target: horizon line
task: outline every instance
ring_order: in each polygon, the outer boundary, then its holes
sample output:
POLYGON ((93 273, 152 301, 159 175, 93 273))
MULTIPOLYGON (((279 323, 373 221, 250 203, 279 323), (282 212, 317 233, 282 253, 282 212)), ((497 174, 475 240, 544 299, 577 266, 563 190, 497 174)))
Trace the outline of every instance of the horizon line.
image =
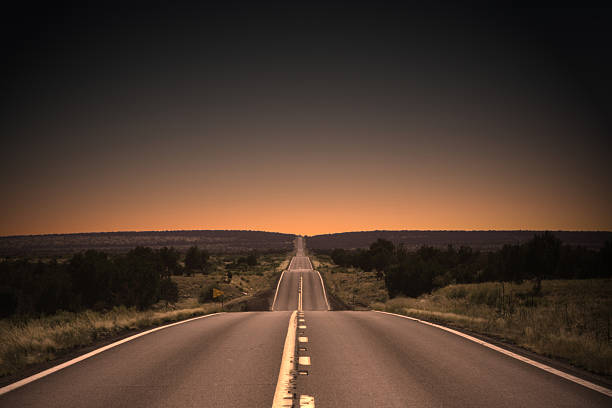
POLYGON ((206 231, 210 232, 214 231, 219 232, 223 231, 230 232, 260 232, 274 234, 279 234, 308 237, 353 233, 376 232, 543 232, 547 231, 552 232, 579 232, 602 233, 611 233, 612 230, 600 229, 595 229, 591 230, 585 229, 389 229, 357 230, 321 233, 311 235, 276 231, 257 230, 245 229, 187 229, 165 230, 124 230, 102 231, 71 232, 49 233, 18 234, 12 235, 0 235, 0 239, 5 238, 31 237, 38 236, 82 235, 89 234, 109 234, 132 233, 149 233, 172 232, 202 232, 206 231))

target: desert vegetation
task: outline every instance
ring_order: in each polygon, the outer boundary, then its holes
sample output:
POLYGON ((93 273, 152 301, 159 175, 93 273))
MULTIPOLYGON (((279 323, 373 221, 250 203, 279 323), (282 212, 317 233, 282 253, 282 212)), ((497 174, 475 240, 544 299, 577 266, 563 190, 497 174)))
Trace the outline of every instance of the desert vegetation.
POLYGON ((612 312, 612 279, 588 279, 584 280, 542 280, 540 294, 534 295, 532 282, 514 283, 494 282, 471 284, 456 284, 447 286, 416 298, 397 297, 386 302, 372 304, 373 308, 449 325, 502 339, 543 355, 560 359, 582 368, 604 375, 612 375, 612 340, 611 336, 612 312))
POLYGON ((612 375, 612 242, 608 242, 597 250, 564 244, 552 233, 542 233, 521 244, 506 245, 495 251, 480 251, 467 247, 455 248, 449 245, 445 249, 423 246, 413 251, 380 238, 366 249, 314 250, 313 263, 323 276, 329 291, 349 308, 383 310, 450 325, 501 339, 541 354, 563 360, 582 368, 605 375, 612 375))
POLYGON ((152 309, 142 310, 121 306, 105 311, 86 310, 79 312, 68 312, 62 311, 52 315, 29 319, 0 319, 0 377, 13 374, 30 365, 55 359, 75 349, 92 344, 103 339, 172 322, 220 311, 218 304, 205 304, 189 308, 156 310, 152 309))
MULTIPOLYGON (((445 249, 449 244, 458 247, 464 246, 483 251, 497 250, 506 245, 512 245, 524 243, 532 239, 535 233, 543 233, 536 231, 421 231, 416 230, 396 231, 383 231, 363 231, 316 235, 307 238, 309 249, 329 251, 333 249, 367 249, 371 243, 380 238, 391 242, 397 246, 401 245, 409 250, 413 251, 423 246, 429 246, 440 249, 445 249)), ((603 246, 606 241, 612 240, 612 232, 602 231, 555 231, 551 233, 567 245, 578 246, 590 249, 598 249, 603 246)))
POLYGON ((415 297, 437 288, 456 283, 469 283, 499 281, 521 282, 525 280, 532 280, 534 284, 533 290, 538 293, 542 279, 571 279, 608 278, 612 277, 612 240, 598 250, 593 250, 563 244, 554 234, 546 232, 534 235, 532 239, 522 244, 506 245, 496 251, 484 252, 463 246, 458 249, 449 245, 446 250, 424 245, 415 251, 410 251, 402 245, 395 245, 389 241, 380 238, 367 249, 346 250, 341 248, 326 252, 337 266, 355 267, 365 271, 376 271, 378 279, 384 279, 390 297, 401 295, 415 297))
POLYGON ((202 248, 212 253, 242 253, 255 250, 260 253, 269 252, 285 252, 293 249, 294 235, 288 234, 258 231, 218 230, 195 230, 191 231, 150 231, 114 232, 35 235, 13 236, 0 237, 0 256, 22 257, 27 256, 57 256, 75 253, 91 249, 112 253, 125 253, 136 247, 141 246, 157 249, 165 247, 173 247, 183 252, 189 248, 195 246, 202 248))
POLYGON ((0 291, 3 295, 1 317, 9 317, 15 314, 25 316, 47 315, 62 310, 74 312, 89 309, 100 310, 122 305, 128 307, 134 306, 142 310, 161 300, 175 303, 179 294, 176 285, 170 278, 171 274, 182 271, 178 263, 178 251, 171 248, 156 250, 138 246, 124 255, 111 256, 105 252, 90 250, 75 254, 65 262, 59 262, 53 259, 47 262, 40 260, 34 262, 26 259, 6 260, 0 263, 0 291))
POLYGON ((137 247, 124 254, 110 254, 95 250, 90 250, 62 258, 14 259, 6 259, 0 262, 0 287, 3 317, 0 321, 0 377, 15 373, 27 366, 54 359, 76 349, 117 335, 191 317, 219 311, 224 301, 224 310, 251 310, 255 308, 268 309, 269 298, 283 268, 288 264, 287 253, 257 252, 211 254, 206 250, 193 246, 182 252, 174 248, 155 248, 137 247), (218 290, 221 296, 213 298, 213 289, 218 290))
POLYGON ((373 271, 364 271, 357 267, 347 266, 341 266, 334 264, 330 257, 326 255, 318 254, 311 257, 313 267, 320 272, 325 284, 328 297, 336 297, 340 304, 339 308, 348 308, 354 310, 367 310, 371 309, 371 304, 376 303, 384 303, 389 299, 388 292, 385 286, 384 280, 380 279, 377 272, 373 271))

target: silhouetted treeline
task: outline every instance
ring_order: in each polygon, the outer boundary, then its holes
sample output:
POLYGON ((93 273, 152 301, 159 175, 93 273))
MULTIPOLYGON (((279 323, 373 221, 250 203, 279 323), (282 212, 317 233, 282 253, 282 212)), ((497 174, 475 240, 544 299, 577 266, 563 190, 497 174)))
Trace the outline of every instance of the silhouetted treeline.
POLYGON ((336 265, 357 267, 367 271, 378 270, 380 278, 384 277, 387 288, 391 297, 401 294, 414 297, 429 292, 435 288, 455 283, 470 283, 490 281, 513 281, 534 280, 534 291, 539 291, 541 279, 576 279, 612 277, 612 242, 608 241, 600 250, 592 250, 581 247, 565 245, 550 232, 535 235, 530 241, 515 245, 505 245, 499 250, 492 252, 475 251, 470 247, 463 246, 457 249, 450 245, 445 250, 424 246, 413 252, 400 245, 396 246, 390 241, 379 239, 367 249, 348 250, 335 248, 330 254, 333 261, 336 265))
POLYGON ((104 252, 91 250, 75 254, 66 263, 60 263, 55 260, 49 262, 21 260, 5 260, 0 263, 0 317, 7 317, 15 314, 26 315, 50 314, 60 310, 76 311, 89 308, 102 309, 120 305, 135 306, 143 309, 161 300, 175 303, 178 299, 178 287, 169 277, 173 274, 191 273, 193 268, 202 271, 207 270, 208 254, 194 246, 188 250, 191 258, 186 269, 179 264, 181 254, 174 248, 163 248, 155 250, 147 247, 138 247, 123 255, 110 255, 104 252))

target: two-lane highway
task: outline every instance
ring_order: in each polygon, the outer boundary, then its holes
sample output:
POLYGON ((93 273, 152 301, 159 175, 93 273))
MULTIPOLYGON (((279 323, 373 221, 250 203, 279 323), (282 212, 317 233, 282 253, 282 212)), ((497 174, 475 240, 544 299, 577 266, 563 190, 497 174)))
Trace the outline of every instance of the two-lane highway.
POLYGON ((227 313, 211 316, 151 333, 111 349, 0 396, 0 407, 102 407, 259 407, 270 406, 274 393, 290 312, 246 312, 242 313, 227 313))
POLYGON ((297 238, 295 255, 279 280, 271 312, 226 313, 202 318, 159 330, 122 344, 16 389, 0 395, 0 407, 256 407, 277 406, 362 407, 611 407, 610 390, 565 378, 440 328, 398 316, 374 312, 329 311, 323 280, 305 255, 303 238, 297 238))
POLYGON ((278 285, 278 290, 271 309, 277 311, 297 310, 300 308, 299 300, 300 284, 302 287, 302 301, 301 310, 329 310, 329 307, 322 279, 319 273, 313 269, 309 258, 305 255, 304 242, 302 237, 298 237, 296 241, 296 256, 293 257, 287 270, 283 272, 278 285))
POLYGON ((396 316, 372 312, 339 311, 330 313, 305 311, 304 316, 304 328, 302 336, 307 338, 306 350, 298 353, 309 357, 309 365, 302 367, 309 374, 297 376, 297 394, 312 396, 319 407, 560 407, 611 407, 612 399, 589 389, 437 328, 396 316))

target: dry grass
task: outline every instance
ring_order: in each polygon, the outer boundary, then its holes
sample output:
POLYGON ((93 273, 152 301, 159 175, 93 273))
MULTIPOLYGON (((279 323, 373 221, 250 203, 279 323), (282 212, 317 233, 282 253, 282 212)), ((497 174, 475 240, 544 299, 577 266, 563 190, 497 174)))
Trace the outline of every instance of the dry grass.
POLYGON ((612 279, 594 279, 590 280, 562 280, 542 281, 542 296, 532 296, 532 283, 514 284, 489 283, 456 285, 451 285, 415 299, 411 298, 398 298, 371 305, 375 308, 431 321, 449 324, 505 339, 540 354, 565 360, 575 365, 600 374, 612 375, 612 342, 610 330, 612 315, 612 279))
MULTIPOLYGON (((13 374, 30 365, 52 360, 73 350, 92 344, 102 339, 111 337, 132 330, 147 328, 219 311, 220 307, 219 303, 199 304, 198 296, 203 288, 214 284, 224 291, 225 301, 256 293, 274 286, 279 271, 288 265, 289 259, 283 254, 267 254, 260 257, 259 265, 243 271, 234 271, 231 282, 224 282, 226 272, 219 257, 212 257, 213 269, 211 274, 195 274, 191 276, 172 276, 172 280, 177 283, 179 291, 179 300, 176 304, 166 305, 164 301, 154 305, 150 310, 140 311, 131 308, 117 307, 105 312, 86 311, 77 313, 61 312, 49 317, 20 320, 0 319, 0 377, 13 374)), ((228 255, 221 258, 236 258, 240 255, 228 255)))
POLYGON ((375 275, 337 266, 326 256, 312 256, 313 266, 322 273, 329 290, 347 304, 360 309, 373 308, 468 329, 483 334, 503 339, 540 354, 564 360, 579 367, 604 375, 612 375, 612 279, 566 280, 551 280, 542 282, 542 292, 538 297, 532 294, 533 285, 530 281, 521 284, 492 282, 476 284, 450 285, 418 298, 397 298, 389 300, 383 282, 375 280, 375 275))
POLYGON ((326 285, 327 290, 347 305, 358 310, 365 310, 370 309, 370 304, 378 302, 384 302, 388 300, 388 294, 383 280, 377 280, 374 272, 365 272, 352 268, 341 267, 336 265, 326 256, 315 256, 311 255, 311 260, 313 267, 321 273, 326 285))
POLYGON ((202 315, 213 313, 219 310, 217 304, 205 304, 195 308, 172 310, 155 310, 140 311, 123 307, 119 307, 107 312, 100 312, 86 311, 78 313, 63 312, 52 316, 24 321, 12 321, 6 320, 0 321, 0 376, 12 374, 29 365, 51 360, 71 350, 92 344, 98 340, 116 335, 129 330, 135 330, 164 324, 202 315))

